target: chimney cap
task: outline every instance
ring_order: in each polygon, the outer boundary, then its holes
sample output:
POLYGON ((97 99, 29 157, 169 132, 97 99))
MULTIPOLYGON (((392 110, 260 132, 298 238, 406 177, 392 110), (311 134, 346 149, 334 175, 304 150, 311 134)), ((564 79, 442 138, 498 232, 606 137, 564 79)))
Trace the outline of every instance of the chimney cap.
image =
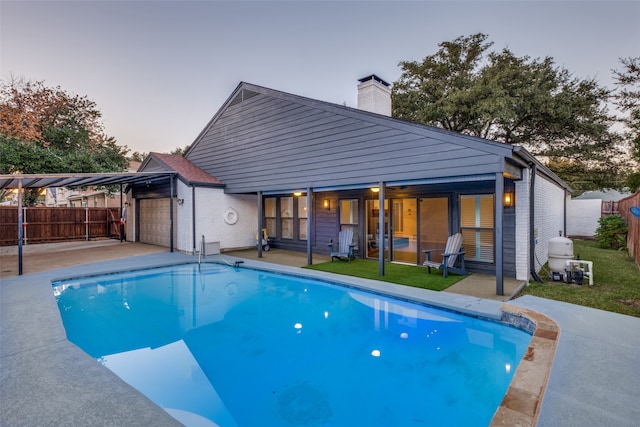
POLYGON ((386 87, 390 87, 390 84, 378 76, 374 74, 372 74, 370 75, 365 77, 358 80, 359 82, 363 83, 367 81, 372 80, 376 81, 386 86, 386 87))

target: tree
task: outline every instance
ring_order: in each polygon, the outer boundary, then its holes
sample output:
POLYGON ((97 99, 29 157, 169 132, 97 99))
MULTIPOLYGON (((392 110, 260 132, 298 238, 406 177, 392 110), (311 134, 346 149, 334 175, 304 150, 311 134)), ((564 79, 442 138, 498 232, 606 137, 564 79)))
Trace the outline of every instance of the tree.
POLYGON ((181 148, 182 147, 178 147, 171 151, 170 154, 184 156, 184 155, 189 149, 191 145, 189 144, 187 144, 187 145, 181 148))
MULTIPOLYGON (((394 116, 399 118, 506 143, 522 145, 535 155, 551 158, 550 166, 572 163, 579 166, 583 173, 577 178, 592 187, 611 186, 609 180, 623 161, 620 136, 610 130, 615 118, 606 111, 610 92, 599 86, 595 80, 581 80, 573 77, 567 70, 555 66, 552 58, 534 59, 527 56, 517 57, 508 48, 498 52, 488 50, 493 46, 486 34, 477 34, 441 43, 439 51, 420 61, 404 61, 400 63, 403 72, 399 80, 394 83, 392 93, 394 116), (595 181, 591 170, 605 170, 605 182, 595 181)), ((564 169, 559 167, 554 170, 562 176, 564 169)))
POLYGON ((144 152, 135 151, 128 156, 128 160, 133 161, 139 162, 143 162, 146 157, 147 157, 148 153, 144 152))
MULTIPOLYGON (((43 82, 34 82, 13 79, 0 82, 0 174, 25 173, 60 173, 77 172, 81 173, 110 172, 125 171, 128 163, 126 158, 127 148, 119 146, 114 138, 106 135, 102 124, 99 120, 101 115, 95 103, 87 98, 69 94, 59 87, 53 88, 46 87, 43 82)), ((24 200, 34 200, 33 194, 27 194, 24 200)))
MULTIPOLYGON (((636 161, 640 161, 640 57, 620 58, 623 68, 621 71, 613 70, 615 80, 618 87, 618 91, 615 96, 615 100, 618 107, 626 116, 622 118, 622 122, 626 125, 626 131, 624 135, 632 149, 636 161)), ((636 191, 640 186, 640 170, 636 171, 628 175, 626 183, 632 191, 636 191)))

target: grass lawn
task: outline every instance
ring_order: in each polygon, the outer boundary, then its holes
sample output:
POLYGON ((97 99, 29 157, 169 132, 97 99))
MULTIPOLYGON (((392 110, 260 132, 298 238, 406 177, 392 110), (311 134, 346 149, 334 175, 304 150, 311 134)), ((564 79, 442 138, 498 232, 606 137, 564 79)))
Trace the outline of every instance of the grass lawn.
POLYGON ((350 262, 342 261, 327 262, 303 267, 310 269, 382 281, 438 291, 443 290, 466 277, 461 275, 449 274, 448 278, 444 279, 440 270, 432 269, 431 274, 427 274, 426 267, 389 263, 385 263, 385 276, 381 277, 378 274, 378 260, 355 259, 350 262))
MULTIPOLYGON (((594 272, 594 286, 589 286, 587 280, 582 286, 560 282, 551 282, 548 277, 548 273, 544 269, 539 273, 540 277, 545 283, 532 283, 524 289, 522 293, 576 304, 624 314, 633 316, 640 317, 640 273, 626 251, 621 251, 602 249, 593 241, 574 240, 574 254, 582 259, 592 261, 594 272)), ((547 271, 548 266, 544 266, 547 271)))

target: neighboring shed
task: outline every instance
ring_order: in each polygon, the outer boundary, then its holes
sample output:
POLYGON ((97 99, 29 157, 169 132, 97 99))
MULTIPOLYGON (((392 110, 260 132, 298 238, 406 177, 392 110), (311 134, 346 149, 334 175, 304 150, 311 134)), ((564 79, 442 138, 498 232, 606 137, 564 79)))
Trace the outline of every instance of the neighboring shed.
POLYGON ((618 214, 618 201, 631 195, 632 193, 610 189, 604 190, 588 191, 580 195, 569 200, 567 204, 567 235, 575 237, 594 237, 598 227, 600 218, 605 215, 618 214))

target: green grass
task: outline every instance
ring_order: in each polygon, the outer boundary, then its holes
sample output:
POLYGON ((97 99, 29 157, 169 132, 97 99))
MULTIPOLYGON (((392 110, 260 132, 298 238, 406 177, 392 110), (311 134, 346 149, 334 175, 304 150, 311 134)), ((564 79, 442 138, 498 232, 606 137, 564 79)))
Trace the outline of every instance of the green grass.
POLYGON ((356 259, 350 262, 342 261, 327 262, 304 267, 310 269, 387 282, 438 291, 443 290, 467 276, 449 274, 448 278, 444 279, 440 270, 432 269, 431 274, 427 274, 426 267, 389 263, 385 263, 385 276, 378 276, 379 263, 375 260, 356 259))
POLYGON ((527 294, 604 310, 633 316, 640 317, 640 273, 626 251, 620 250, 600 249, 594 241, 586 241, 574 240, 574 254, 582 259, 592 261, 594 273, 594 286, 589 286, 587 281, 582 286, 560 282, 550 282, 546 270, 540 271, 540 277, 545 283, 532 283, 523 290, 523 294, 527 294))

